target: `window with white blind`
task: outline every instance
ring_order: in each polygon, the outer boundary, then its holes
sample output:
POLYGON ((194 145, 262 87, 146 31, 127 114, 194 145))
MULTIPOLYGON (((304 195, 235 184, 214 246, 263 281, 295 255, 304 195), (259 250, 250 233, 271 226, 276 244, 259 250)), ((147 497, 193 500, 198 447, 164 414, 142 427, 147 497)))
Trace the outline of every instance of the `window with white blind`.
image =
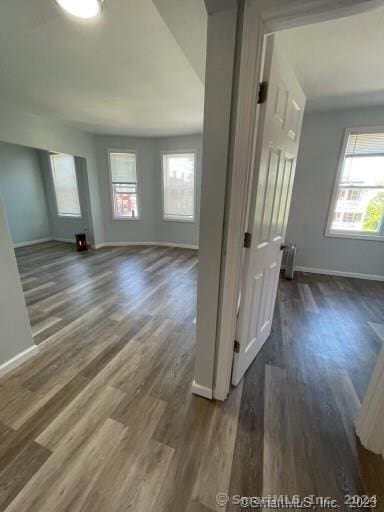
POLYGON ((163 215, 165 220, 184 221, 194 222, 195 216, 195 172, 195 153, 191 152, 185 152, 181 153, 162 153, 162 160, 163 182, 163 215))
POLYGON ((346 133, 332 201, 327 226, 327 234, 331 236, 341 236, 354 238, 377 239, 384 239, 384 132, 377 129, 361 131, 350 129, 346 133))
POLYGON ((138 210, 137 178, 136 167, 136 154, 132 152, 109 151, 109 157, 111 177, 113 212, 114 219, 138 219, 139 215, 138 210))
POLYGON ((51 153, 50 158, 51 168, 57 207, 58 215, 64 217, 81 217, 81 213, 77 180, 76 173, 75 159, 72 155, 57 153, 51 153))

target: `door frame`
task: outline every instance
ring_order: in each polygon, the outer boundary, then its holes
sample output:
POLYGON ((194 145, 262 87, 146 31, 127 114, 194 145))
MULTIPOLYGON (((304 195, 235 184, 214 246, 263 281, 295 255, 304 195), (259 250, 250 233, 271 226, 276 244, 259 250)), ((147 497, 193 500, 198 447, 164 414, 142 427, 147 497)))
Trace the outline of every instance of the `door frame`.
POLYGON ((255 155, 258 151, 257 136, 260 129, 259 122, 258 87, 263 71, 263 52, 266 35, 285 29, 339 18, 368 11, 378 6, 377 0, 348 0, 336 6, 334 0, 299 0, 298 2, 274 0, 239 0, 239 18, 233 101, 232 124, 230 134, 229 165, 229 180, 226 197, 227 203, 224 230, 224 240, 222 250, 223 260, 221 272, 213 389, 213 398, 224 401, 230 392, 233 354, 242 278, 242 266, 244 250, 243 239, 248 224, 250 197, 254 177, 252 172, 255 155), (234 175, 236 170, 236 179, 231 179, 234 175))

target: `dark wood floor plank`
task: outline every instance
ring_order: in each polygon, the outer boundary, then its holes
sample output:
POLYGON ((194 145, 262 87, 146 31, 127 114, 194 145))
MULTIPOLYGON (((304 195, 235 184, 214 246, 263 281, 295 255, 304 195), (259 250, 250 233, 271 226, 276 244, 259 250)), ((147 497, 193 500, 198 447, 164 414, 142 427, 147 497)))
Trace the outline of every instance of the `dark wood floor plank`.
POLYGON ((47 449, 32 441, 16 456, 12 463, 6 466, 0 473, 0 511, 4 510, 22 490, 33 476, 37 472, 50 456, 51 452, 47 449))
POLYGON ((203 441, 204 445, 199 469, 193 491, 193 500, 198 502, 209 508, 213 509, 217 508, 216 496, 220 493, 229 493, 233 456, 237 432, 239 411, 242 392, 242 382, 231 394, 227 401, 223 403, 217 403, 215 412, 210 424, 210 429, 203 441))
POLYGON ((105 465, 114 454, 114 451, 117 447, 126 430, 124 426, 108 418, 103 424, 80 445, 75 437, 68 437, 67 442, 62 444, 58 448, 16 497, 8 508, 9 512, 49 512, 53 510, 57 512, 70 511, 81 511, 90 489, 105 465))
POLYGON ((77 376, 64 386, 37 410, 34 415, 27 420, 20 428, 10 443, 5 445, 0 446, 0 454, 2 467, 5 467, 15 459, 21 451, 41 433, 70 402, 79 394, 86 384, 84 379, 77 376))
POLYGON ((264 423, 264 444, 263 455, 264 459, 263 470, 263 489, 262 496, 285 494, 292 495, 295 491, 296 480, 294 459, 293 458, 293 447, 290 436, 289 414, 288 401, 286 400, 285 391, 287 384, 287 379, 286 370, 276 367, 267 365, 265 374, 264 423))
POLYGON ((115 334, 116 338, 116 342, 112 342, 101 352, 81 370, 81 374, 88 379, 92 379, 98 375, 107 365, 111 361, 115 358, 118 354, 129 342, 144 326, 149 321, 150 317, 144 316, 136 319, 126 322, 126 329, 122 326, 117 327, 115 332, 119 332, 115 334))
MULTIPOLYGON (((131 483, 137 474, 141 474, 143 458, 158 423, 164 411, 166 403, 148 396, 140 396, 126 411, 118 410, 112 415, 115 420, 120 419, 127 429, 126 434, 119 445, 117 456, 109 461, 96 481, 89 498, 82 512, 92 512, 98 509, 113 512, 118 512, 126 506, 124 499, 125 492, 131 487, 131 483)), ((172 453, 171 448, 167 447, 166 454, 172 453)), ((164 470, 167 474, 167 466, 164 470)))
POLYGON ((209 430, 213 420, 215 408, 213 404, 203 398, 197 397, 193 397, 185 414, 182 435, 178 437, 178 445, 175 449, 172 463, 168 470, 168 476, 157 504, 158 510, 172 512, 178 512, 186 509, 189 503, 193 498, 194 485, 198 475, 204 453, 204 445, 202 442, 202 435, 206 435, 209 430))
POLYGON ((52 450, 57 449, 68 437, 68 433, 72 432, 70 436, 72 444, 77 437, 84 442, 91 433, 96 430, 101 423, 113 414, 115 410, 121 402, 124 396, 120 391, 108 386, 109 387, 100 386, 100 384, 93 381, 86 385, 80 393, 70 402, 61 411, 39 434, 35 439, 38 443, 52 450))

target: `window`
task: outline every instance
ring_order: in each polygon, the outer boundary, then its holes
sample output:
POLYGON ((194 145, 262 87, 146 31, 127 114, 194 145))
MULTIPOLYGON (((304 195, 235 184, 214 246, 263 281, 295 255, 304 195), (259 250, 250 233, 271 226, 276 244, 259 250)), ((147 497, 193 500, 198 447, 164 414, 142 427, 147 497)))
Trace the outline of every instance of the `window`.
POLYGON ((115 219, 138 219, 137 178, 136 171, 136 154, 133 152, 117 152, 111 151, 109 154, 111 174, 113 209, 113 214, 115 219))
POLYGON ((195 213, 195 153, 163 153, 162 157, 163 177, 163 211, 164 219, 168 220, 185 221, 194 221, 195 213))
POLYGON ((74 156, 60 153, 56 154, 51 153, 50 156, 50 160, 56 200, 58 215, 64 217, 81 217, 81 213, 77 181, 75 161, 74 156))
MULTIPOLYGON (((357 222, 361 222, 363 216, 362 213, 345 212, 342 217, 344 223, 345 222, 349 223, 353 222, 355 223, 357 222)), ((340 213, 342 212, 338 212, 339 216, 338 219, 340 219, 340 213)))
POLYGON ((384 131, 361 132, 349 130, 346 135, 342 159, 339 165, 339 171, 329 217, 327 234, 356 237, 383 239, 384 235, 384 131))
POLYGON ((354 214, 349 212, 345 212, 343 215, 343 222, 353 222, 354 218, 354 214))
POLYGON ((355 201, 357 201, 361 199, 361 190, 357 189, 353 189, 348 191, 348 200, 355 201))

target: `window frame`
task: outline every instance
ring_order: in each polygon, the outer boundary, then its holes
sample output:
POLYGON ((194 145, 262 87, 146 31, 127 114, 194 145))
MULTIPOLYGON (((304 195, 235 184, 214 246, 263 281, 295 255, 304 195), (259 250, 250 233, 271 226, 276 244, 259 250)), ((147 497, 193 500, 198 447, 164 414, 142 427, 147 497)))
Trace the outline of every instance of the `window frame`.
POLYGON ((196 223, 196 216, 197 194, 197 161, 198 155, 196 149, 187 149, 185 150, 162 150, 160 154, 161 154, 161 192, 162 214, 162 220, 168 222, 192 223, 196 223), (194 178, 193 211, 193 217, 189 219, 177 217, 170 218, 165 215, 164 192, 165 192, 164 183, 164 155, 182 155, 185 154, 194 154, 194 178))
MULTIPOLYGON (((352 232, 332 230, 331 227, 340 188, 339 184, 342 174, 348 140, 351 134, 384 133, 384 126, 370 126, 368 127, 349 127, 344 130, 344 134, 339 155, 336 176, 333 184, 333 188, 328 209, 326 227, 324 234, 325 237, 355 239, 373 241, 384 241, 384 215, 381 223, 380 232, 376 235, 371 233, 351 231, 352 232)), ((360 189, 365 187, 355 187, 360 189)))
POLYGON ((77 165, 76 156, 69 153, 48 151, 48 157, 49 165, 51 173, 51 178, 54 195, 55 201, 56 211, 56 215, 61 219, 83 219, 83 214, 81 202, 77 165), (55 156, 56 155, 64 155, 69 156, 73 158, 75 174, 76 183, 79 205, 79 211, 80 209, 79 215, 73 214, 64 214, 60 213, 59 208, 55 181, 54 172, 51 156, 55 156))
POLYGON ((141 197, 139 181, 139 176, 137 162, 138 164, 137 150, 133 150, 125 148, 124 149, 118 148, 108 148, 107 151, 108 169, 108 173, 111 207, 112 221, 141 221, 141 197), (136 187, 137 205, 138 215, 134 217, 118 217, 115 215, 113 186, 112 176, 111 155, 113 153, 122 153, 133 154, 135 155, 136 169, 136 187))

